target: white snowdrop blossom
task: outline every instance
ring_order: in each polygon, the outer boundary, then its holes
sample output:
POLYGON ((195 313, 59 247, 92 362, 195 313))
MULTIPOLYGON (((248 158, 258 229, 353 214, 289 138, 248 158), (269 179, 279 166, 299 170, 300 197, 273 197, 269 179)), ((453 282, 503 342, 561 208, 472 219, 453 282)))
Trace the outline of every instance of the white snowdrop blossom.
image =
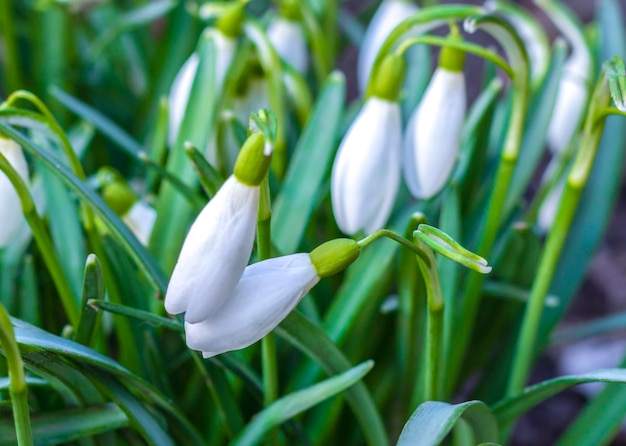
POLYGON ((466 97, 464 75, 459 71, 452 71, 438 67, 420 103, 413 113, 409 120, 403 142, 403 167, 405 180, 412 195, 419 199, 428 199, 438 193, 447 182, 456 161, 460 146, 461 134, 466 111, 466 97))
POLYGON ((357 64, 357 77, 359 90, 362 94, 365 92, 372 68, 378 52, 386 38, 397 25, 409 16, 417 12, 418 7, 409 1, 405 0, 383 0, 373 17, 368 27, 360 48, 357 64))
POLYGON ((147 247, 149 240, 157 215, 156 210, 143 201, 138 199, 130 208, 126 214, 122 216, 122 219, 141 243, 147 247))
MULTIPOLYGON (((0 209, 2 209, 2 224, 0 224, 0 249, 8 244, 19 228, 24 219, 18 194, 6 175, 0 170, 0 209)), ((12 140, 4 138, 0 136, 0 152, 17 172, 24 181, 28 182, 28 166, 20 146, 12 140)))
POLYGON ((299 22, 278 16, 272 20, 267 30, 267 36, 281 58, 295 69, 301 73, 307 72, 309 62, 306 38, 303 30, 299 22))
POLYGON ((383 226, 390 216, 400 181, 401 112, 398 103, 374 96, 368 99, 348 130, 338 149, 331 173, 331 194, 333 214, 339 227, 345 234, 354 234, 361 230, 370 233, 383 226))
POLYGON ((272 330, 292 311, 302 298, 320 279, 311 261, 309 254, 301 253, 267 260, 248 266, 244 272, 232 295, 219 310, 199 323, 185 323, 186 341, 190 348, 202 351, 204 357, 210 357, 227 351, 240 349, 250 345, 259 340, 272 330))
POLYGON ((589 89, 585 80, 581 75, 582 67, 577 66, 577 58, 567 62, 563 69, 562 77, 560 82, 554 107, 547 133, 547 138, 548 146, 553 154, 560 153, 565 149, 579 127, 582 121, 589 95, 589 89))
POLYGON ((323 244, 310 253, 300 253, 262 261, 247 267, 233 293, 220 309, 199 323, 185 323, 187 345, 192 349, 202 351, 204 357, 210 357, 227 351, 242 349, 256 342, 273 330, 295 307, 308 292, 322 278, 330 276, 342 270, 353 262, 359 255, 360 249, 356 241, 349 239, 336 239, 323 244))
POLYGON ((229 177, 214 197, 199 214, 188 233, 171 277, 165 297, 165 307, 168 312, 174 314, 185 312, 185 320, 190 323, 196 323, 206 319, 217 312, 231 296, 241 277, 251 255, 256 229, 261 180, 265 175, 269 166, 269 157, 263 156, 264 140, 262 134, 256 133, 250 136, 244 145, 236 164, 234 174, 229 177))
MULTIPOLYGON (((174 145, 186 110, 190 94, 199 63, 199 56, 194 52, 185 62, 177 74, 172 84, 169 95, 169 142, 171 148, 174 145)), ((216 47, 215 82, 215 91, 221 91, 223 86, 225 77, 229 69, 236 50, 236 40, 223 34, 219 29, 209 30, 213 37, 213 41, 216 47)), ((206 155, 210 162, 214 162, 215 156, 215 147, 214 136, 206 151, 206 155)))

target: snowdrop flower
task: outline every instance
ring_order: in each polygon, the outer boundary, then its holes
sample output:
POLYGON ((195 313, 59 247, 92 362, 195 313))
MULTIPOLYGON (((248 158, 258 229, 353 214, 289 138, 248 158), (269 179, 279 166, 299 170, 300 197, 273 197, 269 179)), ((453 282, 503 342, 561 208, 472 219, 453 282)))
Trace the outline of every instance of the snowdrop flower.
POLYGON ((579 127, 583 118, 587 103, 589 94, 589 89, 584 77, 580 75, 583 67, 579 65, 579 61, 575 59, 568 61, 564 67, 561 81, 558 90, 554 108, 549 125, 547 133, 547 138, 548 146, 553 154, 560 153, 565 149, 579 127))
POLYGON ((230 176, 215 196, 200 213, 191 227, 183 245, 168 286, 165 299, 165 309, 172 314, 186 312, 185 318, 188 323, 196 323, 205 320, 218 311, 230 297, 241 277, 250 257, 254 241, 260 192, 259 186, 269 167, 271 153, 266 156, 264 150, 266 145, 262 133, 253 133, 245 143, 235 165, 234 174, 230 176))
POLYGON ((278 16, 273 19, 267 30, 268 37, 281 59, 293 67, 293 68, 301 73, 306 73, 308 66, 308 54, 306 38, 303 30, 299 22, 292 17, 288 16, 286 17, 278 16))
MULTIPOLYGON (((19 228, 24 218, 21 208, 21 204, 17 192, 8 178, 1 170, 0 173, 0 207, 3 211, 2 223, 0 226, 0 249, 8 244, 19 228)), ((12 140, 0 136, 0 152, 17 172, 24 181, 28 182, 28 166, 20 146, 12 140)))
POLYGON ((397 25, 409 16, 417 12, 418 7, 407 0, 383 0, 373 17, 367 29, 360 48, 357 65, 357 74, 358 86, 361 93, 365 92, 372 68, 378 52, 386 38, 397 25))
MULTIPOLYGON (((229 7, 218 20, 215 28, 205 30, 213 39, 216 51, 215 70, 215 91, 221 92, 224 84, 224 80, 229 70, 236 51, 236 40, 241 31, 241 27, 245 16, 245 2, 235 2, 229 7)), ((185 114, 190 94, 199 64, 199 56, 194 52, 185 62, 175 77, 169 93, 169 146, 173 147, 178 135, 183 118, 185 114)), ((213 132, 205 152, 208 161, 215 164, 217 158, 215 132, 213 132)))
POLYGON ((562 75, 552 116, 548 128, 547 139, 548 147, 554 154, 562 152, 567 146, 580 126, 585 112, 590 92, 590 82, 593 75, 593 57, 584 36, 581 26, 570 12, 559 2, 543 1, 537 3, 552 20, 571 46, 571 52, 563 68, 562 75))
POLYGON ((380 66, 374 86, 374 95, 368 99, 348 130, 338 149, 331 173, 331 195, 333 212, 338 226, 344 233, 354 234, 361 230, 370 233, 386 224, 392 210, 400 179, 401 111, 397 99, 404 73, 404 62, 401 56, 392 55, 386 58, 380 66))
POLYGON ((405 180, 412 195, 419 199, 429 199, 440 191, 447 182, 456 161, 460 146, 461 134, 466 111, 466 92, 463 72, 464 54, 447 46, 441 51, 440 63, 420 103, 409 119, 403 143, 403 167, 405 180))
POLYGON ((185 323, 186 341, 191 349, 203 351, 203 357, 210 357, 227 351, 242 349, 261 339, 271 331, 292 311, 302 298, 321 278, 329 276, 342 270, 354 261, 359 255, 359 246, 355 241, 348 239, 338 239, 326 243, 309 253, 301 253, 270 259, 248 266, 244 272, 232 295, 221 308, 199 323, 185 323))

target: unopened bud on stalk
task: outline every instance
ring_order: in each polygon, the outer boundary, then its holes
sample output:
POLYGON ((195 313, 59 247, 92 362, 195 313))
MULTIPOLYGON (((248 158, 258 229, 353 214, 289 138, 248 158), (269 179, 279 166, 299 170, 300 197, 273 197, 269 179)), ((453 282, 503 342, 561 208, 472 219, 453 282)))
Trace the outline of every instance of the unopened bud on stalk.
MULTIPOLYGON (((460 148, 461 136, 466 110, 466 92, 463 71, 465 56, 463 52, 451 47, 445 47, 441 50, 439 65, 421 101, 409 119, 405 133, 403 145, 403 166, 406 183, 413 196, 419 199, 428 199, 434 196, 446 185, 454 167, 460 148)), ((450 37, 461 39, 457 28, 453 26, 450 37)))

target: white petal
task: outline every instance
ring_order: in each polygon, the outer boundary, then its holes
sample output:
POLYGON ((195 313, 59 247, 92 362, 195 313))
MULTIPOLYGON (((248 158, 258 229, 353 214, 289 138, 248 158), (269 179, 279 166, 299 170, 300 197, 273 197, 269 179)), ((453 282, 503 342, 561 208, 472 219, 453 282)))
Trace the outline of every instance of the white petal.
POLYGON ((358 85, 361 93, 365 92, 371 69, 377 54, 385 39, 399 23, 418 10, 417 6, 405 0, 384 0, 379 7, 373 17, 368 27, 359 51, 357 70, 358 85))
POLYGON ((399 184, 400 173, 399 156, 401 133, 401 112, 398 104, 374 97, 367 101, 347 132, 339 147, 334 163, 331 176, 331 194, 333 211, 338 225, 343 232, 353 234, 361 230, 370 232, 383 226, 388 219, 392 209, 399 184))
POLYGON ((305 73, 308 67, 308 53, 305 35, 299 22, 286 19, 282 17, 276 17, 268 27, 267 34, 270 41, 281 58, 295 69, 301 73, 305 73))
MULTIPOLYGON (((12 184, 4 173, 0 170, 0 208, 2 211, 2 222, 0 225, 0 248, 6 246, 19 228, 24 218, 20 201, 16 191, 12 184)), ((0 137, 0 152, 17 172, 24 181, 28 182, 28 167, 21 148, 18 144, 11 140, 0 137)))
POLYGON ((168 312, 174 314, 186 312, 185 319, 193 324, 205 319, 218 310, 231 296, 249 260, 253 246, 257 217, 259 197, 259 187, 253 187, 242 184, 231 175, 214 197, 201 212, 193 224, 186 238, 168 286, 165 301, 165 307, 168 312))
POLYGON ((194 53, 185 62, 177 74, 172 84, 169 96, 169 140, 170 148, 174 146, 187 105, 194 78, 197 71, 199 60, 198 56, 194 53))
MULTIPOLYGON (((195 76, 198 68, 199 58, 197 54, 193 53, 183 65, 173 81, 169 96, 169 143, 171 148, 175 144, 186 109, 189 97, 195 76)), ((234 39, 225 36, 217 30, 210 30, 216 49, 216 78, 215 91, 221 92, 225 76, 229 69, 235 53, 236 43, 234 39)), ((215 150, 207 149, 206 151, 210 153, 215 150)))
POLYGON ((295 254, 288 256, 271 259, 248 266, 235 290, 234 294, 220 310, 203 321, 195 324, 186 323, 186 341, 190 348, 203 351, 205 358, 228 351, 244 348, 259 340, 271 331, 289 314, 302 298, 319 280, 308 254, 295 254))
POLYGON ((576 131, 580 126, 586 106, 588 95, 588 90, 583 80, 576 75, 566 70, 563 75, 557 94, 555 105, 549 125, 547 135, 548 146, 553 153, 559 153, 564 150, 576 131))
POLYGON ((137 200, 123 217, 122 220, 126 223, 137 238, 143 245, 147 245, 157 216, 156 210, 141 200, 137 200))
POLYGON ((427 199, 439 192, 447 182, 455 163, 459 152, 461 135, 466 109, 465 84, 463 74, 438 68, 435 73, 418 107, 410 119, 403 146, 405 180, 411 192, 416 198, 427 199))

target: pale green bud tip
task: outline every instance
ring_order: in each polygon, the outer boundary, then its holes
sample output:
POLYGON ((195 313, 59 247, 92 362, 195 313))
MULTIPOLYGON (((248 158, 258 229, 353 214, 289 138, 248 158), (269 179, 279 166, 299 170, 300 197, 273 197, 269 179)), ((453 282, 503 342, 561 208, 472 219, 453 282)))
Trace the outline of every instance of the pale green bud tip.
POLYGON ((238 37, 241 32, 242 26, 245 19, 245 7, 247 2, 243 1, 238 1, 228 7, 217 21, 216 26, 224 35, 233 38, 238 37))
POLYGON ((357 242, 351 239, 341 238, 329 241, 315 248, 309 255, 312 263, 320 278, 331 276, 343 270, 357 259, 360 253, 360 248, 357 242))
POLYGON ((127 185, 119 181, 115 181, 104 185, 102 195, 105 202, 117 215, 122 216, 126 214, 134 204, 136 200, 135 194, 132 191, 127 185))
POLYGON ((618 56, 614 56, 611 60, 604 63, 603 66, 608 82, 611 95, 616 107, 622 112, 626 112, 626 68, 623 60, 618 56))
MULTIPOLYGON (((465 60, 465 53, 458 49, 448 46, 444 46, 441 51, 439 58, 439 67, 454 72, 459 72, 463 71, 465 60)), ((448 37, 452 40, 460 42, 463 40, 458 28, 455 24, 450 24, 450 33, 448 37)))
POLYGON ((374 75, 372 92, 373 96, 378 97, 393 102, 397 101, 400 92, 403 84, 406 70, 406 63, 401 55, 391 54, 385 57, 375 71, 374 75))
POLYGON ((234 176, 242 183, 251 186, 259 186, 266 174, 270 166, 271 156, 271 152, 266 155, 266 145, 264 135, 259 132, 256 132, 251 134, 245 142, 237 158, 234 169, 234 176))
POLYGON ((282 16, 289 20, 297 21, 301 18, 301 14, 299 4, 298 6, 298 1, 294 0, 284 0, 280 2, 279 11, 282 16))

